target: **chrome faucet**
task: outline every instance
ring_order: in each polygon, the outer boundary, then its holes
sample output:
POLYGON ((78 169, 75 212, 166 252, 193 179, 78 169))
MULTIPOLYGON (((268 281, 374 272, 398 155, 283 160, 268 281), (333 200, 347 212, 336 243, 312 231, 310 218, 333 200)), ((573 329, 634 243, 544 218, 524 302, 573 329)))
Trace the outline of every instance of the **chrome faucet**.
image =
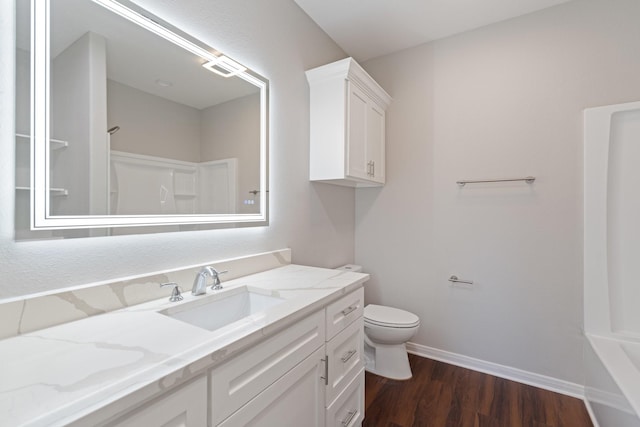
POLYGON ((193 284, 192 291, 192 295, 201 295, 206 293, 206 280, 208 276, 213 278, 212 290, 219 290, 223 289, 219 276, 221 274, 227 273, 227 270, 219 272, 214 268, 210 266, 204 266, 199 272, 196 276, 193 284))
POLYGON ((160 284, 160 287, 173 286, 171 295, 169 299, 170 302, 177 302, 183 300, 183 296, 181 295, 180 288, 178 284, 174 282, 169 282, 171 283, 164 283, 160 284))

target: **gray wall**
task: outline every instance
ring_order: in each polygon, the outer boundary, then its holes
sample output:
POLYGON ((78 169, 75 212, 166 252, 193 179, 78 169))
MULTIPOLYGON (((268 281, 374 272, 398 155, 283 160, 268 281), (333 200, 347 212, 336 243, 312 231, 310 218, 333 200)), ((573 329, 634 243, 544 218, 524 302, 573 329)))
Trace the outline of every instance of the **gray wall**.
POLYGON ((107 80, 107 107, 108 127, 120 126, 120 130, 111 136, 111 149, 133 153, 167 158, 184 161, 195 162, 200 162, 200 147, 201 135, 200 131, 201 113, 198 109, 163 98, 120 83, 112 80, 107 80))
POLYGON ((213 2, 204 0, 174 1, 143 0, 138 2, 157 15, 253 69, 270 80, 270 201, 270 225, 266 227, 60 240, 21 242, 14 242, 14 89, 13 2, 0 2, 0 298, 22 295, 146 272, 286 247, 293 248, 293 262, 332 267, 354 260, 354 189, 312 184, 308 181, 309 110, 308 91, 304 70, 343 58, 345 54, 291 0, 271 0, 267 2, 244 0, 225 0, 213 2))
POLYGON ((633 0, 581 0, 369 61, 363 65, 394 98, 387 120, 387 186, 356 191, 356 261, 373 275, 366 289, 366 302, 376 302, 408 309, 419 315, 423 323, 413 341, 419 344, 582 384, 582 110, 588 107, 640 100, 640 2, 633 0), (534 185, 518 184, 456 186, 456 180, 523 176, 536 175, 534 185), (453 274, 476 282, 471 288, 451 287, 446 278, 453 274))

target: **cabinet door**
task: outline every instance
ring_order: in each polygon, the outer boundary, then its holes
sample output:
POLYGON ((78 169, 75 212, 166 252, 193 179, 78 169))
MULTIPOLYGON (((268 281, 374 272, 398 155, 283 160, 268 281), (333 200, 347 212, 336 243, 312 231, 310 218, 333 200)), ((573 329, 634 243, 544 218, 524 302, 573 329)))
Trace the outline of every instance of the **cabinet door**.
POLYGON ((372 102, 368 105, 367 114, 367 142, 366 146, 367 162, 371 162, 369 179, 379 183, 385 183, 385 111, 374 103, 372 102))
POLYGON ((324 393, 325 384, 321 377, 324 373, 324 363, 322 359, 324 355, 324 348, 320 348, 277 381, 220 424, 218 426, 225 427, 252 426, 257 427, 297 427, 301 426, 310 427, 317 427, 324 426, 325 422, 324 393))
POLYGON ((348 92, 347 101, 348 105, 347 130, 347 144, 346 148, 347 164, 346 176, 379 183, 385 183, 385 111, 380 107, 357 86, 347 82, 348 92))
POLYGON ((246 403, 275 382, 324 344, 325 335, 324 318, 324 311, 319 311, 300 321, 215 368, 211 372, 211 398, 212 424, 215 425, 225 419, 246 403))
POLYGON ((346 176, 368 180, 370 169, 369 160, 367 157, 367 133, 368 99, 365 93, 356 86, 347 81, 347 125, 346 134, 347 138, 346 155, 347 159, 346 170, 346 176))
POLYGON ((144 406, 138 410, 126 415, 110 426, 117 427, 138 427, 142 426, 175 427, 201 427, 207 425, 207 382, 206 377, 201 377, 195 381, 172 392, 144 406))

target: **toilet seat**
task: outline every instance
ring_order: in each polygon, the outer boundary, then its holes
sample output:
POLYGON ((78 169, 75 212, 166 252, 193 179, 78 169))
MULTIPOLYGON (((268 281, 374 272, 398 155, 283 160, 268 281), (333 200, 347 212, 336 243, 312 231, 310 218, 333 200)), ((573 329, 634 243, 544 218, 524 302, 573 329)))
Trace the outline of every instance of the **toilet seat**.
POLYGON ((391 307, 369 304, 364 309, 364 320, 365 324, 391 328, 412 328, 417 327, 420 323, 419 317, 412 313, 399 309, 391 307))

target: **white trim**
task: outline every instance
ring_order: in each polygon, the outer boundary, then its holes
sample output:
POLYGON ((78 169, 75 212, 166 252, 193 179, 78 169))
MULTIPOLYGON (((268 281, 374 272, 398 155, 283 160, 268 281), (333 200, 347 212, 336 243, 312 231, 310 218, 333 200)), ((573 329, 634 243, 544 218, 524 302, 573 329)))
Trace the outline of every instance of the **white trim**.
POLYGON ((584 386, 574 383, 543 375, 470 357, 422 345, 410 342, 405 345, 409 353, 477 371, 551 391, 578 398, 584 400, 585 392, 584 386))
POLYGON ((585 388, 585 401, 594 402, 613 409, 620 412, 623 412, 630 415, 636 416, 636 414, 625 396, 620 393, 622 392, 617 393, 590 387, 585 388))
POLYGON ((600 427, 599 423, 593 410, 589 400, 584 398, 584 402, 589 416, 593 425, 593 427, 600 427))

